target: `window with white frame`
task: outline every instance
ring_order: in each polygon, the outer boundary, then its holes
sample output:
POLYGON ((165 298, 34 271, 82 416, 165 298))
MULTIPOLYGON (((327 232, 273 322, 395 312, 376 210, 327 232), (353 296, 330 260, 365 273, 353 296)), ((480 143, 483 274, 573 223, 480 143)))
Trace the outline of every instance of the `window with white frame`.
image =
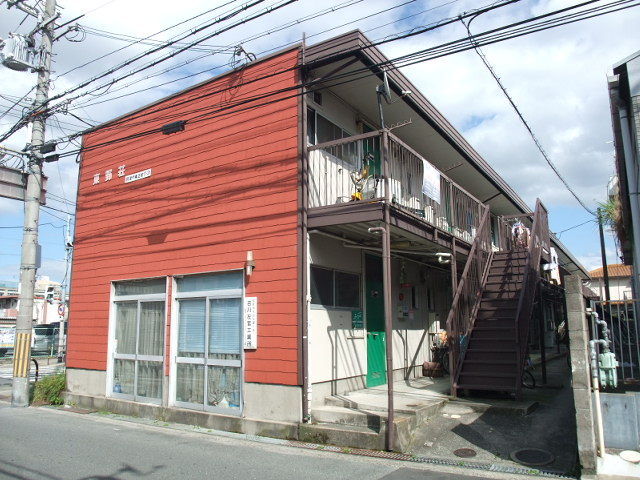
POLYGON ((233 271, 204 275, 192 275, 176 279, 176 293, 178 322, 176 362, 175 369, 175 404, 189 408, 238 413, 242 410, 242 336, 243 314, 243 271, 233 271))
POLYGON ((144 280, 120 282, 114 284, 113 308, 115 324, 113 336, 111 383, 113 396, 160 404, 162 397, 164 354, 165 309, 166 301, 166 278, 144 280))

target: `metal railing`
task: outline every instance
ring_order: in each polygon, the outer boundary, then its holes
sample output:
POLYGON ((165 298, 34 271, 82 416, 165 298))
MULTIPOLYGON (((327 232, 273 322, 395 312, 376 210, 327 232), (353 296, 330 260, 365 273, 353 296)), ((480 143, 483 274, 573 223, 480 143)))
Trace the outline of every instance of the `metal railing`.
MULTIPOLYGON (((382 162, 382 131, 376 131, 308 147, 309 171, 309 207, 313 208, 357 201, 379 201, 385 199, 382 162)), ((472 243, 480 224, 480 215, 484 208, 482 203, 439 171, 439 198, 433 198, 422 192, 425 164, 426 160, 392 133, 388 133, 389 174, 390 200, 394 205, 423 219, 428 223, 441 229, 468 243, 472 243)))
MULTIPOLYGON (((640 329, 638 325, 638 309, 640 309, 640 300, 634 299, 627 299, 623 300, 601 301, 592 301, 591 306, 608 325, 611 342, 611 349, 615 354, 618 361, 617 373, 620 380, 624 383, 636 383, 640 378, 640 329)), ((595 327, 591 329, 598 331, 595 327)), ((597 338, 592 334, 592 338, 597 338)))
POLYGON ((451 308, 446 321, 450 353, 451 392, 455 397, 457 388, 457 380, 459 376, 470 334, 474 324, 481 301, 483 286, 490 266, 493 253, 491 233, 489 207, 485 207, 483 215, 478 232, 474 240, 462 274, 458 282, 451 308))
POLYGON ((520 398, 522 385, 520 380, 528 346, 529 326, 533 312, 534 302, 540 278, 540 265, 543 249, 549 245, 548 214, 546 209, 538 198, 533 218, 533 222, 528 242, 526 261, 522 285, 519 296, 516 316, 517 364, 516 395, 520 398))

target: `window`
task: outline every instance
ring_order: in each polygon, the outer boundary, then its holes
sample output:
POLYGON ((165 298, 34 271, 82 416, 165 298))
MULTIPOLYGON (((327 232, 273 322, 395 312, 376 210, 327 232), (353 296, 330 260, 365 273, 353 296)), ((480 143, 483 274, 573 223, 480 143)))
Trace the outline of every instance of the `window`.
POLYGON ((311 108, 307 108, 307 140, 310 145, 318 144, 331 141, 351 136, 350 134, 311 108))
POLYGON ((356 309, 360 308, 361 303, 360 296, 360 275, 315 266, 311 266, 311 303, 315 305, 321 305, 327 307, 332 307, 356 309))
POLYGON ((243 272, 225 272, 220 274, 187 276, 176 280, 178 308, 177 359, 176 370, 175 400, 177 405, 206 410, 240 413, 242 404, 241 393, 242 366, 243 284, 243 272))
POLYGON ((162 396, 164 339, 166 278, 114 283, 114 294, 115 328, 113 345, 112 394, 135 400, 141 400, 153 403, 160 403, 162 396))

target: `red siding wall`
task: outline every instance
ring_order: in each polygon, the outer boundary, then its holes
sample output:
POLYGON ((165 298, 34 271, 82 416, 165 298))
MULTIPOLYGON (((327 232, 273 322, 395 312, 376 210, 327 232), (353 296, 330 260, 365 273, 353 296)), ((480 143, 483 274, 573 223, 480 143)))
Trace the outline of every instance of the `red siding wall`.
POLYGON ((245 380, 250 382, 298 384, 297 302, 298 142, 298 98, 290 91, 215 114, 216 110, 254 96, 294 87, 297 83, 298 50, 290 50, 130 115, 117 127, 108 127, 85 136, 79 191, 70 310, 68 349, 68 367, 106 370, 110 281, 244 268, 247 250, 254 251, 256 268, 246 288, 247 296, 258 296, 259 328, 258 350, 246 352, 245 380), (210 119, 188 122, 185 131, 170 135, 155 133, 101 147, 101 143, 144 132, 174 121, 193 118, 198 115, 215 115, 210 119), (125 184, 117 174, 119 165, 125 165, 126 175, 152 168, 152 177, 125 184), (255 104, 290 96, 284 100, 261 106, 255 104), (105 182, 105 172, 112 168, 113 178, 105 182), (100 183, 94 186, 93 179, 100 172, 100 183), (196 100, 181 105, 187 98, 196 100))

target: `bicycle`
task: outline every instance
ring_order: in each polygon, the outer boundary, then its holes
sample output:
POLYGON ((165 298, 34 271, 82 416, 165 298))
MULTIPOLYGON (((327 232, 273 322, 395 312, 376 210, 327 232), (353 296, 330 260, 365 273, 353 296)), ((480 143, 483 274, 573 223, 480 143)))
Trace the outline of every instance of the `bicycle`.
POLYGON ((522 379, 522 383, 523 387, 530 389, 534 389, 536 386, 536 381, 533 375, 530 370, 533 368, 533 363, 530 357, 528 355, 525 361, 525 366, 523 370, 522 379))

